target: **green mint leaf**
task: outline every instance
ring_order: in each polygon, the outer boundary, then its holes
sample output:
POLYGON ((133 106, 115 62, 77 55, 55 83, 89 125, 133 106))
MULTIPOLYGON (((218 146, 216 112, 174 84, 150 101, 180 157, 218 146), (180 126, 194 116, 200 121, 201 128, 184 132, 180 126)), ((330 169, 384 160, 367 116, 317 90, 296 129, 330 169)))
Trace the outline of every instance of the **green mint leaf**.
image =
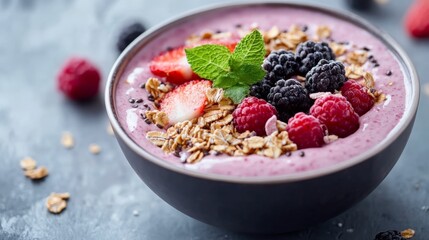
POLYGON ((240 77, 236 72, 232 71, 224 75, 220 76, 216 79, 213 82, 213 86, 219 88, 224 88, 224 89, 237 85, 240 81, 240 77))
POLYGON ((190 49, 185 49, 187 60, 190 65, 192 70, 201 77, 211 80, 215 80, 222 76, 226 75, 230 72, 229 61, 231 54, 228 48, 224 46, 218 45, 207 44, 190 49))
POLYGON ((236 85, 225 89, 225 95, 233 100, 233 102, 237 104, 241 102, 249 93, 249 86, 245 85, 236 85))
POLYGON ((232 62, 234 65, 243 64, 249 64, 262 65, 264 58, 266 53, 265 46, 262 34, 258 30, 254 30, 254 31, 244 37, 237 45, 233 53, 232 58, 232 62))
POLYGON ((236 76, 236 79, 238 79, 238 83, 244 85, 251 85, 256 83, 262 80, 266 74, 266 73, 262 68, 260 65, 250 64, 243 64, 238 67, 239 68, 234 68, 233 72, 236 76))

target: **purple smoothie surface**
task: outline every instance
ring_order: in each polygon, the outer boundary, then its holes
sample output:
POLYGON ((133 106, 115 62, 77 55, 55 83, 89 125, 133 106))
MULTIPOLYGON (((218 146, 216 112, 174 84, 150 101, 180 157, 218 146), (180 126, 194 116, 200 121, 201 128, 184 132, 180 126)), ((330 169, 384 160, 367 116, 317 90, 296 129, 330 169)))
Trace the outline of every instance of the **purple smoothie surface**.
POLYGON ((361 28, 349 22, 334 17, 327 14, 299 8, 260 6, 254 6, 206 14, 203 18, 194 18, 164 32, 141 49, 128 64, 117 86, 115 94, 115 110, 120 124, 129 137, 145 150, 154 155, 179 167, 201 172, 247 177, 252 176, 269 176, 293 173, 318 169, 346 161, 374 147, 385 139, 401 119, 405 110, 406 98, 407 93, 402 66, 394 55, 380 40, 361 28), (369 64, 364 65, 364 69, 371 72, 375 79, 375 88, 386 94, 386 101, 377 104, 367 113, 360 117, 360 128, 352 135, 317 148, 306 149, 293 152, 291 156, 283 155, 276 159, 255 155, 233 157, 225 155, 214 156, 209 154, 196 164, 182 164, 179 158, 165 153, 159 148, 151 143, 145 136, 148 131, 160 131, 154 124, 148 125, 138 114, 144 107, 140 103, 141 108, 135 108, 128 102, 130 98, 141 99, 153 109, 153 103, 147 100, 148 93, 139 86, 150 77, 156 77, 149 71, 149 64, 152 58, 170 47, 182 46, 190 35, 202 33, 207 30, 236 31, 236 24, 247 27, 256 22, 261 29, 269 30, 273 25, 285 30, 293 24, 309 26, 309 32, 317 26, 326 25, 332 29, 331 38, 338 42, 346 42, 370 49, 369 54, 374 56, 379 63, 379 67, 369 64), (393 73, 389 76, 385 73, 389 71, 393 73))

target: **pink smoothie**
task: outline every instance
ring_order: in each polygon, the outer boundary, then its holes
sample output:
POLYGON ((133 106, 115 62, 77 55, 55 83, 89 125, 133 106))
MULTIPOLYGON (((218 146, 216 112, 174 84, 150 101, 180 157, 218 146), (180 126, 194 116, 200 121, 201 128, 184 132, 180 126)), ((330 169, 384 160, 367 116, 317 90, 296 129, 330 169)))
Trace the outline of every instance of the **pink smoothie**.
POLYGON ((320 169, 344 161, 360 154, 374 147, 386 138, 402 117, 405 109, 407 91, 404 82, 404 74, 397 59, 382 42, 361 28, 346 21, 338 19, 326 14, 297 8, 258 6, 208 15, 202 19, 195 19, 187 21, 175 28, 166 31, 153 41, 146 45, 129 63, 117 87, 115 99, 117 117, 122 127, 135 142, 147 151, 162 159, 180 167, 202 172, 239 176, 271 176, 320 169), (387 100, 374 106, 371 110, 360 118, 360 128, 353 134, 346 138, 335 141, 320 148, 303 149, 305 156, 301 155, 301 150, 293 152, 291 156, 284 155, 276 159, 253 155, 242 157, 234 157, 223 155, 218 156, 208 155, 199 162, 194 164, 182 164, 177 157, 167 154, 147 140, 145 136, 148 131, 159 130, 154 124, 148 125, 139 115, 139 111, 144 108, 143 104, 147 104, 153 109, 153 103, 148 101, 146 91, 138 87, 149 78, 153 76, 148 68, 149 63, 152 58, 169 47, 182 46, 188 36, 210 30, 235 31, 236 25, 240 24, 244 28, 248 27, 253 23, 257 23, 261 29, 269 29, 275 25, 281 29, 285 29, 294 24, 307 25, 310 31, 320 25, 328 25, 332 30, 332 38, 338 42, 345 41, 360 46, 370 48, 369 55, 373 55, 379 63, 379 67, 369 64, 365 65, 365 69, 374 75, 376 82, 376 88, 386 94, 387 100), (145 101, 135 109, 129 102, 129 98, 142 99, 145 101), (389 71, 393 72, 389 77, 385 74, 389 71))

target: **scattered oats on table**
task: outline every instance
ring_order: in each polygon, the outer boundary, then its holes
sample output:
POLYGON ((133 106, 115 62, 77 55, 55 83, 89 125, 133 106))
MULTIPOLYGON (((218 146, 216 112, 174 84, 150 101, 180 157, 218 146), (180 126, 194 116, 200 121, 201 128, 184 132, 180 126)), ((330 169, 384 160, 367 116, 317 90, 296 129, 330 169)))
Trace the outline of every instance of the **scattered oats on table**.
POLYGON ((106 128, 107 133, 110 135, 114 135, 114 132, 111 124, 109 122, 106 128))
POLYGON ((51 193, 47 199, 46 202, 46 206, 49 211, 49 212, 57 214, 62 212, 67 206, 67 201, 70 197, 70 194, 66 192, 67 193, 51 193))
POLYGON ((36 162, 33 158, 29 157, 26 157, 20 161, 20 165, 23 170, 32 170, 36 168, 36 162))
POLYGON ((73 148, 74 144, 74 140, 73 135, 69 132, 63 132, 61 139, 61 143, 65 148, 69 149, 73 148))
POLYGON ((26 170, 24 173, 25 176, 33 180, 38 180, 44 178, 48 175, 48 169, 46 167, 42 166, 35 169, 26 170))
POLYGON ((408 239, 412 238, 415 234, 415 230, 409 228, 407 229, 406 229, 401 232, 401 236, 406 239, 408 239))
POLYGON ((101 147, 99 145, 95 144, 90 144, 89 147, 89 152, 93 154, 99 154, 101 151, 101 147))

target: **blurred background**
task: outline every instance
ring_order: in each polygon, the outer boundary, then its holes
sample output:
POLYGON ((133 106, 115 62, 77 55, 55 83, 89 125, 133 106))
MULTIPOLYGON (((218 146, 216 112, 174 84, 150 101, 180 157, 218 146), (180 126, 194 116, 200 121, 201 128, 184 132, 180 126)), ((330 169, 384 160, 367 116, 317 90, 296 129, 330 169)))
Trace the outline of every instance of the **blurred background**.
POLYGON ((78 103, 67 100, 56 88, 56 76, 64 62, 72 56, 80 56, 88 59, 100 69, 103 87, 110 68, 119 54, 116 46, 121 30, 132 23, 139 22, 148 28, 185 11, 209 4, 231 2, 227 0, 190 0, 186 1, 164 0, 151 1, 146 0, 0 0, 0 236, 0 240, 19 239, 254 239, 329 239, 372 240, 377 232, 393 229, 402 230, 410 227, 416 231, 415 239, 429 239, 429 171, 427 143, 429 138, 429 114, 427 110, 429 105, 429 63, 429 39, 415 40, 408 35, 403 26, 403 20, 407 11, 414 1, 408 0, 379 0, 366 8, 360 5, 367 1, 339 0, 304 1, 354 12, 394 37, 411 57, 421 78, 422 89, 420 106, 413 132, 400 160, 386 179, 371 195, 348 211, 329 221, 302 231, 280 236, 251 236, 230 232, 201 223, 186 216, 169 206, 148 189, 128 165, 114 138, 106 129, 108 122, 103 103, 103 88, 97 98, 90 102, 78 103), (20 160, 28 155, 49 170, 49 176, 40 181, 32 181, 24 176, 20 166, 20 160), (46 198, 52 192, 69 192, 71 196, 65 211, 58 215, 50 214, 45 207, 46 198), (66 149, 59 142, 64 131, 70 131, 76 140, 73 149, 66 149), (102 149, 96 156, 88 151, 89 144, 97 144, 102 149))

